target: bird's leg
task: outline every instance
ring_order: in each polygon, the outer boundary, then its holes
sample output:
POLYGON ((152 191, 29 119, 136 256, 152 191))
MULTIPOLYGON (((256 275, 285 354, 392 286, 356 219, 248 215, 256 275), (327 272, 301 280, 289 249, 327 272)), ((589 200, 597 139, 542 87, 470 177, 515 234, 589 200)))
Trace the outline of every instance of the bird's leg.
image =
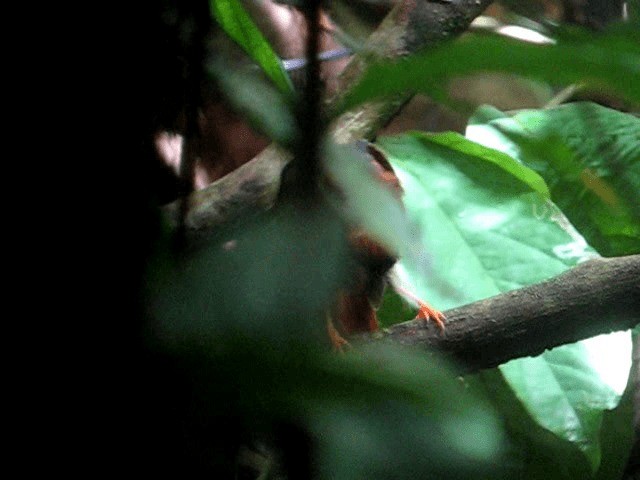
POLYGON ((394 288, 401 294, 411 299, 417 303, 419 310, 415 319, 421 319, 425 321, 433 320, 442 332, 445 328, 444 322, 445 318, 444 314, 432 307, 427 303, 418 298, 415 294, 395 284, 394 288))
POLYGON ((343 347, 350 347, 349 342, 344 338, 343 338, 334 325, 331 317, 327 315, 327 329, 329 337, 333 347, 334 351, 343 352, 343 347))

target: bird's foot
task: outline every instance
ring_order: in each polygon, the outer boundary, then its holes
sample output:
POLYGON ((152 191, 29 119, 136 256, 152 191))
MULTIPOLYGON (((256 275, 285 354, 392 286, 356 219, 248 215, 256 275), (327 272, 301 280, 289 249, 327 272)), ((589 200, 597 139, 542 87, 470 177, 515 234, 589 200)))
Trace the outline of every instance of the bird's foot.
POLYGON ((327 318, 327 329, 330 340, 334 351, 338 352, 343 353, 345 348, 351 347, 350 343, 341 335, 335 327, 331 318, 327 318))
POLYGON ((419 310, 417 315, 414 320, 421 319, 426 322, 430 320, 434 321, 442 333, 445 329, 445 325, 444 322, 445 318, 444 314, 432 307, 427 303, 418 298, 415 294, 404 288, 394 284, 394 288, 401 294, 411 299, 417 303, 419 310))
POLYGON ((421 319, 425 321, 425 322, 431 320, 435 322, 441 332, 445 330, 445 326, 444 322, 445 318, 446 318, 444 314, 430 306, 430 305, 422 301, 418 301, 419 309, 418 313, 415 319, 421 319))

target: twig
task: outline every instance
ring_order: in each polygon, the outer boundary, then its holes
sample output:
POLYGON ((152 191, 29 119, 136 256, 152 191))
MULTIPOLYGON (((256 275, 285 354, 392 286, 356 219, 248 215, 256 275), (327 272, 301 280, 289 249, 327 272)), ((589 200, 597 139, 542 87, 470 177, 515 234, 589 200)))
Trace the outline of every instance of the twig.
POLYGON ((295 189, 298 197, 314 198, 317 192, 318 178, 321 170, 320 165, 320 148, 321 138, 324 132, 324 123, 322 119, 322 104, 323 88, 320 73, 319 47, 321 4, 321 0, 307 0, 301 5, 306 20, 307 32, 305 78, 303 93, 300 99, 297 118, 299 130, 298 138, 294 161, 296 169, 291 187, 295 189))

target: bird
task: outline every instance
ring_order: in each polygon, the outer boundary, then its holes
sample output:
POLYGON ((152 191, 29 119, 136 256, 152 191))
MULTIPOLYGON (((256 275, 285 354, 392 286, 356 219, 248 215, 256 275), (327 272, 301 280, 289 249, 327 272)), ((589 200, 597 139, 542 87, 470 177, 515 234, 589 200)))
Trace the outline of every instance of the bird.
MULTIPOLYGON (((376 311, 381 302, 385 288, 390 282, 389 275, 398 258, 360 228, 352 228, 347 235, 355 260, 355 268, 349 285, 340 291, 327 322, 328 335, 335 350, 341 350, 350 343, 342 336, 357 333, 378 331, 379 327, 376 311)), ((386 188, 401 201, 404 191, 390 163, 381 152, 368 142, 360 142, 359 148, 365 151, 374 170, 376 179, 380 182, 382 188, 386 188)), ((443 332, 445 316, 440 312, 408 290, 392 283, 393 288, 400 294, 413 300, 418 306, 418 313, 415 319, 432 320, 443 332)))

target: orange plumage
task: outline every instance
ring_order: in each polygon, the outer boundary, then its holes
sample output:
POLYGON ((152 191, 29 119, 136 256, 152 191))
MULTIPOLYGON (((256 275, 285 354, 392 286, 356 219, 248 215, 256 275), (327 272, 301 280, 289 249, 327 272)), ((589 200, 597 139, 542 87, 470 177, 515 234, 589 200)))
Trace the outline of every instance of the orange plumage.
MULTIPOLYGON (((379 306, 386 285, 388 281, 387 274, 398 259, 391 254, 381 245, 369 237, 365 231, 354 229, 349 236, 358 265, 349 289, 340 293, 332 316, 338 320, 340 329, 346 334, 376 331, 379 327, 375 309, 379 306)), ((391 165, 379 151, 368 145, 367 151, 378 178, 383 188, 388 188, 400 199, 403 194, 403 189, 391 165)), ((416 318, 421 318, 425 320, 433 319, 440 329, 444 329, 443 315, 404 289, 399 289, 401 293, 413 299, 419 305, 419 312, 416 318)), ((347 343, 340 335, 333 323, 329 321, 329 334, 334 346, 339 349, 347 343)))

